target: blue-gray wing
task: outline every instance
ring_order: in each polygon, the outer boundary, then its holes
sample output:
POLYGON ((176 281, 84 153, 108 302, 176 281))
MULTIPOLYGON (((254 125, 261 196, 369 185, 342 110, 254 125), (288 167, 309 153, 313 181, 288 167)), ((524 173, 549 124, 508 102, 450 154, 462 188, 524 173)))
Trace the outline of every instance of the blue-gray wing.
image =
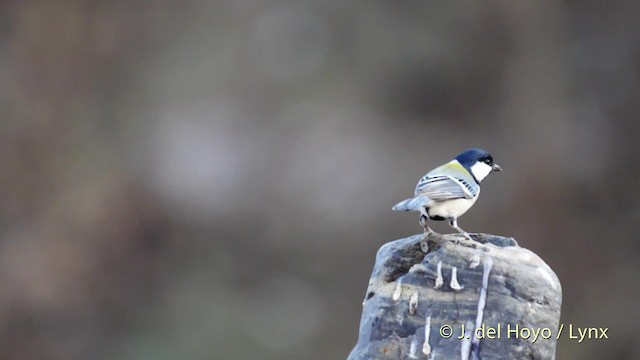
POLYGON ((465 179, 455 177, 447 175, 437 175, 433 176, 426 176, 422 178, 416 186, 415 195, 424 195, 434 201, 442 201, 463 198, 470 199, 476 197, 479 192, 479 186, 465 179))

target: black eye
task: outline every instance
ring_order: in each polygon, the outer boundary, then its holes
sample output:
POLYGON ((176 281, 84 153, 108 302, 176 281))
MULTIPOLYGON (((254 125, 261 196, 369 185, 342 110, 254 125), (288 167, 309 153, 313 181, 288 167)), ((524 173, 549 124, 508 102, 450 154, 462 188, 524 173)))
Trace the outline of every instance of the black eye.
POLYGON ((483 161, 483 162, 489 165, 491 165, 492 161, 492 158, 488 158, 483 161))

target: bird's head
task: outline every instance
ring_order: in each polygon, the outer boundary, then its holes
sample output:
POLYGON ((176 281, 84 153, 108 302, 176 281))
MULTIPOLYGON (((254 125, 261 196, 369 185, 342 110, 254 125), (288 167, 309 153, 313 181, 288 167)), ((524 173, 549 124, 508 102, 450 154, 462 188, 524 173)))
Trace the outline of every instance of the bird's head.
POLYGON ((464 151, 458 155, 455 159, 472 174, 477 181, 479 183, 492 172, 497 171, 502 171, 502 168, 498 164, 494 163, 493 157, 487 152, 481 149, 476 148, 472 148, 464 151))

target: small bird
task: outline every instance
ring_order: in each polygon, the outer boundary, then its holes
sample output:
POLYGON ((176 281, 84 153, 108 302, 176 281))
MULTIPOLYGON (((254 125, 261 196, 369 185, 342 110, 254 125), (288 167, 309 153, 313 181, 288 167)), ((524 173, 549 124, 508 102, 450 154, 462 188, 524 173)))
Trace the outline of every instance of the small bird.
POLYGON ((462 152, 451 161, 428 172, 417 184, 414 197, 401 201, 393 207, 393 211, 419 211, 421 214, 419 222, 424 229, 426 235, 432 232, 427 223, 427 219, 439 221, 448 220, 449 224, 468 239, 473 240, 468 233, 458 226, 457 219, 467 211, 476 201, 480 192, 480 184, 491 172, 502 171, 502 167, 495 163, 492 156, 484 150, 476 148, 471 148, 462 152))

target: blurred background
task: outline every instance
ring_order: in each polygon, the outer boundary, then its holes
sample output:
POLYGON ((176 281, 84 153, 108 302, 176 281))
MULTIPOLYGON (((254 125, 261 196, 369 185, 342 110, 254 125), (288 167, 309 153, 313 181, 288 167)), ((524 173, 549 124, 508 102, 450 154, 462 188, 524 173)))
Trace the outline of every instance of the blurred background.
MULTIPOLYGON (((393 204, 411 195, 421 175, 472 145, 489 150, 506 171, 486 180, 480 200, 459 223, 465 230, 513 236, 524 246, 536 252, 556 271, 564 287, 562 322, 584 327, 609 327, 609 339, 577 343, 564 337, 558 345, 558 359, 638 359, 640 276, 640 191, 635 181, 640 174, 639 136, 640 2, 626 1, 507 1, 463 2, 394 1, 348 2, 335 0, 137 1, 1 1, 0 13, 0 359, 344 359, 356 342, 363 298, 378 247, 389 241, 418 233, 417 216, 390 212, 393 204)), ((442 223, 435 230, 450 232, 442 223)))

